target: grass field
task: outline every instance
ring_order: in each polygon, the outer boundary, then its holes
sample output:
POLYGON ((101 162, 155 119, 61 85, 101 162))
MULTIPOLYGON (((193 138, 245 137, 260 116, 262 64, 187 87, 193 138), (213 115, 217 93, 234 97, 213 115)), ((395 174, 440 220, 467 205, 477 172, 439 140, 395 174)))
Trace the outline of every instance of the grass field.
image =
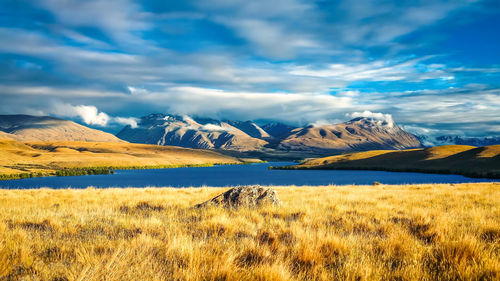
POLYGON ((201 166, 213 164, 227 164, 244 163, 239 159, 223 155, 212 151, 190 149, 177 147, 142 144, 122 143, 57 141, 51 142, 22 142, 0 138, 0 179, 5 179, 62 174, 72 174, 101 173, 109 170, 104 168, 118 169, 123 168, 164 168, 184 166, 201 166))
POLYGON ((254 210, 194 209, 190 207, 223 192, 223 188, 174 188, 53 190, 0 190, 0 280, 472 280, 500 280, 500 183, 477 183, 479 184, 385 186, 275 187, 284 205, 254 210))
POLYGON ((295 166, 272 167, 278 169, 337 169, 360 170, 380 170, 389 171, 412 172, 440 173, 445 174, 458 174, 470 177, 491 178, 500 179, 500 145, 495 145, 482 147, 478 147, 461 145, 447 145, 422 149, 396 150, 379 150, 349 153, 320 158, 312 159, 295 166))

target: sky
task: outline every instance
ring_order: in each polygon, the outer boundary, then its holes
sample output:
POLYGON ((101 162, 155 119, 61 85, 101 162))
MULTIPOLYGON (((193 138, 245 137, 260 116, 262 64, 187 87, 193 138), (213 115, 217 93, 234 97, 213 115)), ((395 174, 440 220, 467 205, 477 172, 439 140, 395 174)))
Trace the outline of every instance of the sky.
POLYGON ((500 0, 411 1, 359 0, 354 1, 278 0, 189 0, 185 1, 125 0, 0 0, 0 114, 24 114, 57 116, 115 133, 125 125, 135 126, 139 117, 152 113, 163 113, 238 120, 274 120, 296 125, 303 125, 317 122, 334 123, 345 121, 354 116, 386 116, 412 133, 432 135, 499 136, 500 130, 500 0))

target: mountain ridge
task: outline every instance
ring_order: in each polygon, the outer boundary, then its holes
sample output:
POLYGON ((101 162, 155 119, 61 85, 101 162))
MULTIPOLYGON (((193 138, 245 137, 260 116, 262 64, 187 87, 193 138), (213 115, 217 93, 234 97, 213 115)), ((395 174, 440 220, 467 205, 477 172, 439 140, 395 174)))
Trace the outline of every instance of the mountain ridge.
MULTIPOLYGON (((226 121, 204 118, 193 118, 186 116, 163 114, 151 114, 141 118, 138 123, 138 127, 134 128, 127 126, 118 133, 117 137, 132 142, 163 145, 170 145, 193 148, 216 149, 225 149, 238 151, 247 150, 257 150, 268 143, 264 140, 252 137, 237 127, 232 125, 226 121)), ((244 129, 248 131, 249 129, 247 125, 244 129)), ((245 127, 238 123, 238 127, 245 127)), ((254 131, 259 132, 258 127, 254 131)))
POLYGON ((261 126, 251 121, 219 120, 208 118, 203 118, 156 113, 144 116, 139 120, 137 129, 127 125, 118 133, 116 137, 132 142, 177 146, 193 148, 228 150, 244 152, 270 150, 285 152, 325 153, 376 149, 401 149, 421 147, 420 141, 413 135, 403 130, 393 123, 362 117, 338 124, 312 125, 297 128, 283 123, 272 122, 261 126))

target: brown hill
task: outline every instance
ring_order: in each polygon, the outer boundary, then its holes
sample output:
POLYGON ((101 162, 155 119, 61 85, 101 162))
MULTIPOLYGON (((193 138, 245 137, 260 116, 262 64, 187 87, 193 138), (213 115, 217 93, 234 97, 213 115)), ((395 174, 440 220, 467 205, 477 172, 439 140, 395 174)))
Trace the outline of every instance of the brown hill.
POLYGON ((374 170, 401 171, 427 172, 432 173, 447 173, 460 174, 473 177, 479 177, 500 178, 500 145, 496 145, 483 147, 478 147, 458 145, 449 145, 445 146, 435 147, 424 149, 413 149, 400 151, 380 150, 345 154, 321 158, 310 160, 296 166, 281 167, 288 169, 351 169, 374 170))
POLYGON ((0 115, 0 130, 10 135, 5 136, 18 140, 27 141, 82 141, 105 142, 124 142, 112 134, 93 129, 83 126, 71 121, 45 116, 15 115, 0 115))
POLYGON ((337 152, 370 150, 379 149, 403 149, 421 147, 420 141, 413 135, 403 130, 394 124, 361 117, 344 123, 323 125, 311 125, 304 128, 300 128, 293 130, 291 135, 286 138, 279 144, 278 148, 283 150, 296 151, 306 151, 317 152, 328 151, 333 153, 337 152))

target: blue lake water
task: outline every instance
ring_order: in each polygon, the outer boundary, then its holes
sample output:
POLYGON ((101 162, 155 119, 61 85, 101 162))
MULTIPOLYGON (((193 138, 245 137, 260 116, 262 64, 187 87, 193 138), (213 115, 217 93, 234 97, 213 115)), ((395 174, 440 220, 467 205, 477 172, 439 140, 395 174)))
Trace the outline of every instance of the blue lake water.
POLYGON ((90 186, 103 188, 112 187, 195 187, 206 186, 229 186, 254 184, 267 185, 325 185, 334 184, 338 185, 355 184, 371 184, 376 181, 386 184, 448 183, 482 182, 499 181, 497 180, 468 178, 463 176, 455 175, 449 175, 397 172, 346 170, 268 170, 269 166, 291 165, 295 163, 281 162, 272 162, 247 165, 225 165, 209 167, 162 169, 134 170, 116 170, 115 174, 82 176, 33 178, 25 179, 0 181, 0 188, 39 188, 43 187, 58 188, 85 188, 90 186))

